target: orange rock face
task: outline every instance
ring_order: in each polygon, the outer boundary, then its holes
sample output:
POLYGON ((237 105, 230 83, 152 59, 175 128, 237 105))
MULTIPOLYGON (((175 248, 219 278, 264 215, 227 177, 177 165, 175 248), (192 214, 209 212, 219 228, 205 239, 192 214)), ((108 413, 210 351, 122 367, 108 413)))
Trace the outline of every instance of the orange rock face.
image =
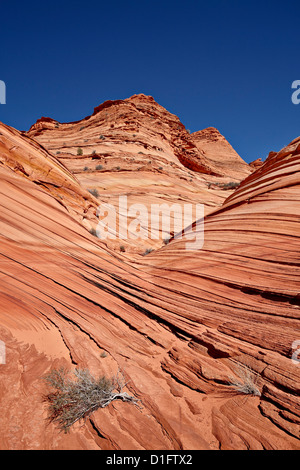
MULTIPOLYGON (((5 364, 0 364, 0 449, 107 449, 111 450, 248 449, 300 449, 300 365, 293 358, 295 340, 299 340, 300 292, 299 250, 300 192, 300 138, 277 154, 271 154, 261 168, 251 174, 250 170, 237 190, 229 192, 206 187, 206 195, 230 194, 222 204, 214 202, 204 221, 205 237, 202 249, 188 251, 186 243, 199 227, 195 221, 182 236, 144 257, 116 251, 88 232, 84 214, 93 212, 102 195, 96 200, 85 191, 91 184, 92 171, 86 182, 76 169, 81 158, 75 154, 79 145, 77 123, 61 125, 66 140, 74 126, 67 153, 54 156, 56 148, 61 148, 61 136, 55 122, 42 120, 30 130, 30 138, 2 124, 0 130, 0 190, 1 194, 0 243, 1 282, 0 287, 0 339, 5 345, 5 364), (140 407, 118 401, 103 409, 99 409, 84 421, 75 423, 68 434, 59 433, 55 425, 47 421, 47 409, 43 399, 46 389, 42 377, 50 370, 61 366, 69 368, 86 367, 95 375, 114 376, 120 369, 127 383, 126 391, 140 400, 140 407), (52 152, 52 156, 36 142, 35 138, 52 152)), ((157 107, 152 100, 137 96, 123 102, 104 103, 85 123, 89 123, 115 106, 143 107, 143 113, 157 107)), ((163 153, 171 168, 171 137, 163 153)), ((113 133, 111 162, 117 161, 116 137, 113 133)), ((200 195, 207 175, 197 174, 200 195)), ((128 144, 132 156, 137 148, 120 140, 119 153, 128 144)), ((219 160, 206 147, 206 161, 219 160)), ((173 154, 176 171, 189 171, 176 160, 173 154)), ((82 143, 84 156, 91 165, 92 158, 82 143)), ((154 163, 161 157, 157 149, 151 156, 154 163)), ((97 126, 91 125, 91 140, 97 126)), ((173 200, 169 189, 168 200, 173 200)))
POLYGON ((249 165, 243 161, 241 157, 236 152, 225 138, 216 128, 208 128, 201 131, 196 132, 191 135, 193 142, 202 154, 204 154, 206 160, 215 173, 218 174, 229 177, 234 181, 242 181, 249 173, 249 165))
POLYGON ((16 130, 1 124, 0 133, 0 161, 5 168, 11 170, 12 177, 15 175, 20 175, 33 182, 43 189, 70 212, 78 221, 84 223, 85 219, 96 219, 97 201, 90 193, 81 186, 75 176, 59 161, 51 155, 36 142, 16 130))

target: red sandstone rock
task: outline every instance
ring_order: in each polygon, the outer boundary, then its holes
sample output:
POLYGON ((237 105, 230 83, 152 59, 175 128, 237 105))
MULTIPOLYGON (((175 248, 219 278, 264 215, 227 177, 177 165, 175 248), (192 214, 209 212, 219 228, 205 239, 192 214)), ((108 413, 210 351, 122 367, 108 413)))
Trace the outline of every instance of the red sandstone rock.
POLYGON ((249 165, 245 163, 225 138, 217 129, 212 127, 193 133, 191 137, 196 146, 204 155, 210 166, 216 174, 218 174, 229 177, 234 181, 240 181, 246 177, 249 173, 249 165))
MULTIPOLYGON (((94 204, 69 171, 35 142, 5 126, 1 126, 0 133, 0 270, 0 338, 6 344, 6 364, 0 365, 0 449, 176 449, 299 449, 299 404, 300 370, 291 360, 293 342, 298 339, 300 311, 299 304, 300 137, 277 154, 271 154, 263 166, 246 178, 237 190, 228 197, 224 204, 208 214, 205 220, 205 242, 202 250, 186 251, 186 243, 191 227, 181 240, 176 239, 145 257, 122 255, 108 248, 84 228, 82 217, 87 204, 94 204), (76 423, 66 436, 46 421, 47 411, 42 399, 46 389, 41 377, 53 367, 89 367, 92 374, 112 376, 121 368, 127 383, 126 390, 141 400, 141 408, 121 402, 97 411, 84 422, 76 423), (251 368, 260 396, 239 395, 231 385, 233 376, 242 381, 244 366, 251 368), (59 196, 66 193, 65 203, 61 205, 59 196)), ((93 118, 115 106, 107 103, 93 118)), ((153 101, 149 98, 145 111, 151 112, 153 101)), ((135 106, 141 106, 139 97, 134 97, 135 106)))
POLYGON ((250 168, 252 168, 254 171, 261 167, 264 164, 261 158, 259 158, 253 161, 249 164, 250 168))
MULTIPOLYGON (((204 204, 206 214, 220 206, 228 195, 222 185, 231 181, 239 182, 251 173, 251 169, 237 154, 223 136, 215 129, 209 129, 190 135, 178 118, 157 103, 152 97, 140 94, 125 100, 107 101, 94 109, 94 113, 80 121, 69 123, 61 123, 49 118, 42 118, 29 129, 28 135, 37 140, 65 165, 73 173, 84 188, 98 192, 99 204, 112 204, 119 215, 119 195, 127 195, 128 205, 143 204, 150 214, 151 204, 204 204), (82 155, 77 155, 78 148, 82 149, 82 155)), ((144 253, 146 249, 161 247, 164 237, 160 235, 159 239, 155 240, 147 236, 148 240, 138 239, 123 240, 122 244, 127 252, 144 253)), ((120 241, 107 240, 109 248, 120 250, 120 241)))
POLYGON ((12 175, 17 174, 21 175, 32 181, 44 189, 63 206, 79 221, 84 223, 85 219, 92 219, 96 220, 97 201, 90 193, 81 186, 76 178, 65 166, 65 165, 50 154, 35 141, 23 134, 7 126, 0 124, 0 161, 3 166, 11 170, 12 175))

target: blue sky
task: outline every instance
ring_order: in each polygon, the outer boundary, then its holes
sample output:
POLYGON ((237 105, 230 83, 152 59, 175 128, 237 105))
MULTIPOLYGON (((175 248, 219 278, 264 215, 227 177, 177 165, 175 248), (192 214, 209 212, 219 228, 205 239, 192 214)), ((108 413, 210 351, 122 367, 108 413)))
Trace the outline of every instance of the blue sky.
POLYGON ((210 0, 202 1, 137 0, 103 2, 90 0, 51 2, 11 0, 0 4, 1 23, 0 80, 5 81, 7 89, 7 105, 0 105, 0 120, 20 130, 27 130, 40 116, 48 116, 63 122, 78 120, 92 113, 94 108, 107 99, 124 99, 136 93, 145 93, 176 115, 191 132, 211 126, 217 127, 244 159, 249 162, 259 157, 265 158, 270 151, 279 150, 300 135, 300 106, 292 103, 292 82, 300 79, 300 36, 299 32, 300 0, 273 1, 210 0))

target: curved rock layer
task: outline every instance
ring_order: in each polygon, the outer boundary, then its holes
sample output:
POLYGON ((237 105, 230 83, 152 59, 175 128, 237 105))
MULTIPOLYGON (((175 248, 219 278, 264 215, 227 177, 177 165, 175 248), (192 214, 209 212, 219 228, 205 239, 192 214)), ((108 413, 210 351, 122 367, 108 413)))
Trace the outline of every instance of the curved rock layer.
POLYGON ((223 206, 205 219, 205 240, 202 250, 187 250, 186 244, 194 229, 201 230, 197 223, 179 239, 145 257, 132 259, 110 250, 83 227, 82 223, 44 187, 0 162, 0 231, 1 235, 0 254, 0 339, 5 343, 7 363, 0 365, 0 396, 2 412, 0 418, 0 449, 7 449, 236 449, 300 449, 300 403, 299 399, 300 367, 291 360, 293 342, 299 339, 299 268, 300 156, 298 140, 266 162, 264 166, 248 178, 223 206), (49 370, 60 366, 89 368, 93 374, 112 376, 121 370, 127 383, 126 390, 140 400, 140 407, 118 401, 96 412, 84 422, 76 423, 67 435, 58 432, 54 425, 47 422, 47 410, 42 398, 46 391, 42 378, 49 370), (238 393, 232 383, 245 381, 250 369, 257 396, 238 393))
POLYGON ((76 177, 58 160, 50 154, 39 144, 24 134, 10 127, 0 123, 0 164, 9 169, 15 174, 21 175, 37 184, 55 199, 72 214, 72 216, 84 224, 87 219, 96 220, 97 201, 87 190, 82 188, 76 177))
MULTIPOLYGON (((237 154, 223 136, 215 129, 211 128, 191 135, 177 117, 158 104, 152 97, 140 94, 124 100, 107 101, 95 109, 93 114, 80 121, 69 123, 60 123, 50 118, 42 118, 29 129, 28 135, 37 140, 57 158, 75 175, 83 187, 93 192, 98 198, 99 204, 114 206, 122 227, 123 223, 122 211, 119 207, 119 195, 126 195, 129 208, 134 204, 142 204, 150 214, 152 204, 177 204, 182 208, 188 204, 202 203, 207 214, 221 205, 232 189, 225 184, 232 183, 238 185, 240 181, 250 174, 252 170, 237 154)), ((167 235, 160 233, 157 239, 142 227, 145 238, 132 237, 121 242, 126 252, 143 254, 146 250, 160 247, 167 235)), ((110 248, 120 250, 120 240, 107 239, 107 243, 110 248)), ((175 215, 175 222, 179 223, 175 215)))

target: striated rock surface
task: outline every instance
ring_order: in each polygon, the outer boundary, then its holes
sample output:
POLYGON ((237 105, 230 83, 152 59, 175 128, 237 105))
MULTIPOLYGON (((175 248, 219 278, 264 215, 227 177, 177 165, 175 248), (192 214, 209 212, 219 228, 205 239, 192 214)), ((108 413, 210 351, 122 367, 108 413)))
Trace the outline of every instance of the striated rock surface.
POLYGON ((299 241, 300 199, 300 137, 279 153, 270 155, 264 165, 245 179, 237 190, 205 218, 205 240, 202 250, 186 250, 186 243, 197 224, 187 228, 184 235, 145 257, 129 257, 112 250, 86 230, 80 217, 88 201, 77 180, 39 145, 5 126, 1 126, 0 145, 0 300, 0 338, 6 346, 6 364, 0 364, 0 449, 171 449, 260 449, 300 449, 300 365, 292 363, 293 342, 299 339, 300 300, 299 241), (47 422, 47 410, 42 398, 46 390, 41 377, 53 367, 89 367, 92 374, 112 376, 120 369, 126 379, 128 392, 141 400, 140 408, 120 401, 96 412, 84 422, 76 423, 67 435, 58 432, 54 425, 47 422), (48 165, 64 178, 57 186, 41 185, 43 170, 48 165), (238 393, 231 383, 246 381, 250 369, 256 395, 238 393), (71 199, 61 204, 56 192, 70 186, 78 193, 76 206, 71 199), (39 162, 37 178, 18 170, 17 162, 39 162), (17 144, 14 154, 12 142, 17 144))
POLYGON ((264 163, 261 158, 259 158, 255 160, 250 163, 249 164, 250 168, 254 169, 252 170, 254 171, 258 169, 262 166, 263 166, 264 163))
MULTIPOLYGON (((110 204, 114 206, 119 217, 118 222, 122 225, 122 211, 119 207, 119 195, 127 196, 128 208, 134 204, 142 204, 150 214, 151 204, 176 204, 180 205, 200 203, 204 205, 206 214, 222 204, 231 188, 224 189, 225 184, 233 181, 238 183, 251 173, 251 169, 236 153, 225 139, 215 130, 208 129, 206 134, 210 142, 207 151, 207 140, 202 140, 194 134, 190 135, 178 118, 157 103, 152 97, 140 94, 124 100, 107 101, 96 108, 93 114, 80 121, 69 123, 60 123, 50 118, 42 118, 29 129, 28 135, 37 140, 67 167, 76 177, 82 186, 97 195, 100 205, 110 204), (219 160, 216 164, 217 153, 219 160)), ((152 238, 146 228, 142 227, 145 239, 133 237, 121 242, 127 252, 142 253, 146 250, 161 247, 164 237, 152 238)), ((111 239, 106 241, 110 248, 120 250, 120 243, 111 239)))
MULTIPOLYGON (((221 442, 221 448, 273 448, 271 436, 264 438, 269 433, 266 419, 297 439, 300 437, 299 414, 300 366, 291 361, 294 342, 299 339, 300 299, 299 293, 300 281, 299 259, 300 213, 300 137, 277 154, 272 153, 261 168, 244 180, 240 186, 225 202, 222 208, 209 215, 205 220, 205 241, 203 249, 198 252, 185 253, 186 237, 196 228, 196 224, 186 231, 186 236, 170 243, 169 247, 151 255, 150 273, 159 275, 160 271, 165 273, 168 287, 174 279, 176 291, 194 293, 197 307, 197 321, 204 326, 204 332, 197 337, 211 355, 218 360, 237 360, 247 364, 256 373, 261 395, 245 423, 247 411, 243 409, 238 413, 236 407, 230 400, 212 413, 213 420, 220 428, 217 433, 221 442), (228 427, 235 430, 235 437, 228 433, 228 427), (180 276, 176 271, 176 266, 180 266, 180 276)), ((255 399, 248 399, 248 403, 255 404, 255 399)), ((190 307, 188 311, 193 319, 190 307)))
POLYGON ((70 212, 76 219, 84 224, 87 219, 96 220, 97 201, 88 191, 81 186, 75 176, 63 164, 50 154, 40 145, 35 141, 18 131, 3 124, 0 124, 0 163, 4 167, 10 170, 10 175, 20 175, 37 184, 70 212))

